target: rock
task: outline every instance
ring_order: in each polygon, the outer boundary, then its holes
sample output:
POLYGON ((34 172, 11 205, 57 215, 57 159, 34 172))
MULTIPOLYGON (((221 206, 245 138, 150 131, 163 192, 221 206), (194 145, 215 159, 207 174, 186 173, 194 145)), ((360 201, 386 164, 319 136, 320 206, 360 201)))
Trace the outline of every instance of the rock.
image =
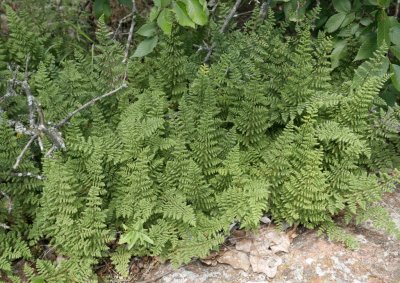
POLYGON ((275 230, 270 230, 265 236, 269 241, 271 244, 272 245, 278 245, 282 242, 282 238, 281 233, 275 230))
POLYGON ((290 243, 290 239, 283 233, 281 233, 280 238, 281 238, 280 243, 275 245, 271 245, 270 249, 275 253, 282 251, 283 252, 288 253, 289 251, 290 243))
POLYGON ((250 258, 250 263, 253 271, 259 273, 263 273, 268 276, 267 277, 271 278, 275 277, 276 273, 277 273, 277 269, 283 262, 281 258, 277 256, 273 255, 267 258, 251 255, 250 258))
POLYGON ((252 241, 249 239, 241 239, 236 242, 236 246, 235 246, 237 250, 242 251, 248 253, 250 252, 252 244, 252 241))
POLYGON ((261 222, 265 224, 267 224, 271 223, 271 219, 269 217, 265 216, 261 218, 260 221, 261 222))
POLYGON ((272 255, 273 255, 273 253, 269 248, 269 242, 267 241, 253 241, 250 252, 250 255, 254 256, 263 257, 268 257, 272 255))
POLYGON ((208 259, 201 259, 203 260, 199 260, 206 265, 211 266, 216 266, 218 262, 216 261, 218 260, 208 259))
POLYGON ((236 269, 241 269, 245 271, 249 271, 250 263, 249 258, 247 254, 243 252, 234 250, 230 250, 228 251, 227 251, 221 256, 216 260, 220 263, 222 263, 227 264, 231 266, 236 269))

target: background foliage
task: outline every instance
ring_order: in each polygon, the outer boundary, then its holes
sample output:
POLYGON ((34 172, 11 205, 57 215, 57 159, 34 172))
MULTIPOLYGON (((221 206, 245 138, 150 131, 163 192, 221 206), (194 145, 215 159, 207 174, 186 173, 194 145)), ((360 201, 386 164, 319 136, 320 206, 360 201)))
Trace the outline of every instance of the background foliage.
POLYGON ((377 205, 383 193, 393 186, 399 164, 399 148, 400 110, 396 103, 397 58, 394 51, 397 47, 398 5, 393 2, 321 1, 317 7, 314 2, 272 1, 261 3, 206 2, 194 0, 147 3, 88 1, 78 5, 76 1, 54 2, 25 0, 20 2, 3 2, 2 8, 8 24, 3 23, 0 50, 0 155, 0 267, 3 277, 17 282, 27 278, 33 282, 82 282, 97 281, 96 271, 103 260, 111 261, 118 273, 127 277, 132 256, 151 255, 170 260, 176 265, 188 262, 194 257, 203 257, 223 242, 233 226, 255 229, 266 212, 279 225, 300 225, 318 230, 354 249, 358 242, 345 234, 332 218, 342 213, 347 223, 373 219, 378 227, 398 236, 398 231, 385 210, 377 205))

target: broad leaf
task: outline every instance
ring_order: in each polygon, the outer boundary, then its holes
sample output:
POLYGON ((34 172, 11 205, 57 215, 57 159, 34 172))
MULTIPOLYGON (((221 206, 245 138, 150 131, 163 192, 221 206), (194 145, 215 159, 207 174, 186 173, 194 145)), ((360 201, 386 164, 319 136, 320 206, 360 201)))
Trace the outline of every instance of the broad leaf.
POLYGON ((346 14, 344 13, 337 13, 339 14, 335 14, 329 18, 325 25, 327 32, 331 33, 335 31, 340 27, 344 20, 346 16, 346 14))
POLYGON ((391 41, 394 45, 400 45, 400 24, 398 24, 390 28, 389 32, 389 36, 391 41))
POLYGON ((334 7, 337 12, 349 13, 351 10, 351 4, 350 0, 333 0, 332 2, 334 7))
POLYGON ((157 18, 160 12, 161 8, 160 8, 156 6, 152 8, 149 15, 149 20, 152 22, 157 18))
POLYGON ((371 24, 372 22, 373 24, 373 20, 370 18, 363 18, 360 20, 360 24, 364 25, 362 26, 367 26, 371 24))
POLYGON ((153 22, 145 24, 138 29, 136 33, 143 36, 147 37, 151 37, 155 35, 157 30, 157 25, 153 22))
POLYGON ((132 56, 135 57, 143 57, 147 55, 152 52, 157 44, 158 40, 158 38, 157 36, 153 36, 155 37, 147 38, 138 44, 137 48, 132 56))
POLYGON ((204 25, 207 23, 208 19, 208 9, 204 10, 203 7, 198 0, 185 0, 186 5, 187 9, 187 12, 189 16, 193 22, 199 25, 204 25))
POLYGON ((377 48, 377 42, 376 35, 372 33, 370 35, 366 37, 361 45, 360 49, 359 49, 355 59, 353 60, 363 60, 369 58, 373 55, 373 53, 377 48))
POLYGON ((376 0, 376 3, 380 6, 384 8, 387 8, 390 4, 391 0, 376 0))
POLYGON ((187 15, 185 4, 180 2, 174 2, 173 5, 173 10, 175 14, 177 20, 180 26, 188 26, 194 28, 195 28, 195 23, 190 19, 188 13, 187 15))
POLYGON ((158 25, 163 31, 166 35, 170 35, 172 31, 172 14, 170 10, 168 9, 163 9, 157 19, 157 23, 158 25))
POLYGON ((392 46, 391 45, 390 50, 397 59, 400 60, 400 45, 396 45, 398 46, 392 46))
POLYGON ((97 17, 101 17, 99 16, 103 15, 107 18, 109 18, 111 15, 111 9, 109 0, 95 0, 93 6, 93 10, 96 16, 97 17))
POLYGON ((171 0, 154 0, 154 3, 156 7, 163 8, 167 7, 171 2, 171 0))
POLYGON ((354 21, 355 17, 355 13, 351 13, 347 14, 341 25, 341 27, 345 27, 354 21))
POLYGON ((119 3, 126 6, 131 7, 132 7, 132 0, 118 0, 119 3))
POLYGON ((380 11, 377 17, 377 26, 378 24, 377 33, 377 42, 378 46, 382 45, 385 41, 388 46, 390 43, 389 33, 390 25, 390 21, 385 11, 383 10, 381 11, 380 11))
POLYGON ((391 80, 395 88, 399 91, 400 91, 400 66, 395 64, 391 64, 391 70, 393 73, 391 77, 391 80))
POLYGON ((339 66, 339 63, 340 59, 344 57, 347 51, 347 41, 345 40, 340 40, 334 44, 334 48, 331 54, 331 60, 332 68, 335 68, 339 66))

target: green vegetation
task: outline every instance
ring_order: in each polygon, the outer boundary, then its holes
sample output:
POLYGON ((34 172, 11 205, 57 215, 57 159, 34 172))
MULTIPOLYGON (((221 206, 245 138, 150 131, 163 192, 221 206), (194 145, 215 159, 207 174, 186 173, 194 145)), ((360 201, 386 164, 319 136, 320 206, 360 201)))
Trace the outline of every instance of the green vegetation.
MULTIPOLYGON (((35 16, 27 13, 28 1, 15 11, 5 3, 8 27, 0 42, 0 172, 0 270, 3 277, 19 283, 23 274, 32 282, 97 282, 96 265, 103 260, 111 260, 117 272, 126 277, 132 256, 158 256, 179 265, 204 256, 224 242, 232 224, 238 223, 243 229, 256 229, 264 213, 269 213, 277 224, 300 225, 320 231, 352 248, 358 243, 335 224, 333 217, 342 214, 348 223, 372 219, 377 227, 400 236, 387 212, 376 204, 393 185, 400 160, 400 108, 394 102, 388 103, 382 91, 387 89, 392 75, 388 70, 389 42, 382 40, 367 61, 337 64, 337 40, 318 30, 318 16, 324 13, 323 5, 304 10, 303 17, 284 20, 275 3, 252 8, 253 13, 233 29, 235 8, 234 3, 224 3, 209 12, 204 12, 205 2, 188 2, 184 13, 179 17, 176 6, 184 7, 181 1, 154 4, 159 18, 134 15, 134 20, 127 25, 128 41, 119 41, 120 35, 113 33, 102 15, 97 22, 96 32, 92 33, 90 22, 83 22, 74 9, 60 10, 44 10, 35 16), (201 10, 189 9, 190 3, 201 3, 201 10), (48 27, 48 19, 57 20, 58 24, 48 27), (177 13, 175 18, 160 13, 171 13, 171 9, 177 13)), ((345 9, 350 11, 346 1, 334 1, 336 10, 345 9)), ((334 32, 327 22, 328 32, 334 32)))

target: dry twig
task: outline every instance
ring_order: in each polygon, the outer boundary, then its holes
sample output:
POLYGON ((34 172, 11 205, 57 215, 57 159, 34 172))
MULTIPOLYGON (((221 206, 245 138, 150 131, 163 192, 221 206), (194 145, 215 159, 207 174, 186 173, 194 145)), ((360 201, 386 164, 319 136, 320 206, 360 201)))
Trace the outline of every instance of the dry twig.
POLYGON ((136 11, 136 7, 135 0, 132 0, 132 13, 131 11, 132 17, 131 24, 130 28, 126 45, 125 50, 124 58, 122 62, 122 63, 126 64, 128 59, 129 52, 129 48, 131 44, 133 37, 133 33, 135 25, 136 11))
POLYGON ((22 159, 26 152, 29 148, 32 143, 38 136, 38 134, 36 134, 32 136, 23 149, 17 158, 15 163, 12 168, 15 170, 17 169, 22 159))
POLYGON ((96 102, 102 99, 112 95, 116 93, 122 89, 127 87, 127 84, 124 82, 117 88, 109 92, 95 98, 87 102, 78 108, 67 115, 67 116, 54 126, 54 128, 58 129, 59 128, 66 124, 71 118, 83 110, 91 106, 96 102))
MULTIPOLYGON (((242 1, 243 0, 236 0, 235 4, 234 5, 225 19, 223 24, 219 30, 220 33, 222 34, 226 32, 230 22, 234 16, 242 1)), ((204 60, 204 63, 208 63, 212 54, 213 51, 216 46, 216 43, 213 43, 208 49, 208 51, 204 60)))

